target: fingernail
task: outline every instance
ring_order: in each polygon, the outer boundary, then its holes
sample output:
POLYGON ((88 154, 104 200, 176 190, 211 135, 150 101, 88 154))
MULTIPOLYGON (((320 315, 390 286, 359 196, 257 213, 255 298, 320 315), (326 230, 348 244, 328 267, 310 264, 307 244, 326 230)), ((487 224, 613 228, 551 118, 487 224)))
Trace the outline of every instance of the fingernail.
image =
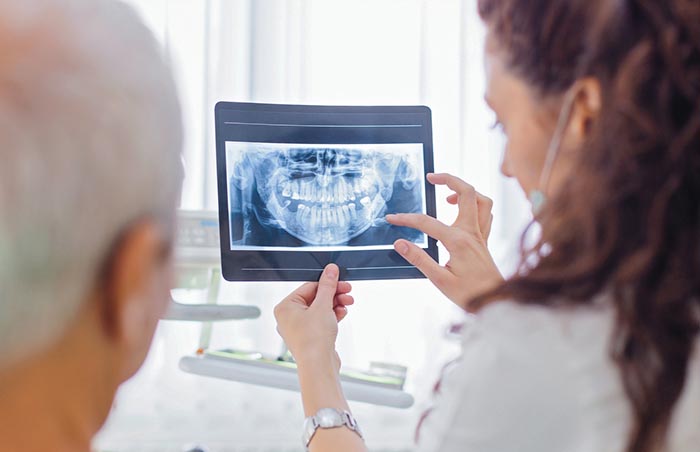
POLYGON ((404 242, 398 242, 396 245, 396 249, 399 254, 404 255, 408 253, 409 249, 408 245, 404 242))
POLYGON ((338 276, 338 270, 337 266, 331 264, 326 267, 325 272, 325 273, 328 277, 335 278, 338 276))

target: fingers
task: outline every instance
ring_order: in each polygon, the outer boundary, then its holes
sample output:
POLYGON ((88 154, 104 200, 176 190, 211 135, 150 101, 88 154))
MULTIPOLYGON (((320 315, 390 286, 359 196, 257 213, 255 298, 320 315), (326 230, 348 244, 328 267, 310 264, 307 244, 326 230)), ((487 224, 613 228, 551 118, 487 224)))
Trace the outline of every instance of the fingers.
POLYGON ((480 232, 477 199, 477 193, 474 187, 457 177, 446 173, 436 174, 430 173, 427 177, 429 182, 435 185, 445 185, 452 190, 458 195, 457 204, 459 207, 459 213, 454 225, 464 229, 470 232, 480 232))
MULTIPOLYGON (((494 202, 489 198, 481 194, 477 193, 477 202, 479 213, 479 228, 484 239, 488 239, 493 221, 493 215, 491 211, 494 202)), ((453 194, 447 197, 447 201, 449 204, 456 205, 458 204, 459 195, 453 194)))
MULTIPOLYGON (((316 297, 320 283, 311 282, 307 282, 290 294, 283 302, 290 302, 310 306, 316 297)), ((352 285, 347 282, 338 282, 335 294, 335 296, 350 293, 352 289, 352 285)))
POLYGON ((436 219, 427 215, 421 214, 394 214, 386 216, 386 220, 393 225, 409 227, 423 232, 447 245, 450 241, 452 234, 449 227, 436 219))
POLYGON ((318 283, 311 282, 307 282, 301 286, 293 292, 285 300, 309 306, 313 300, 316 295, 318 283))
POLYGON ((353 305, 354 303, 354 299, 352 296, 345 294, 340 294, 335 296, 334 301, 334 306, 346 306, 353 305))
POLYGON ((492 227, 494 218, 493 214, 489 214, 488 219, 483 227, 481 227, 482 235, 485 241, 488 241, 492 227))
POLYGON ((410 242, 405 240, 397 240, 394 245, 395 250, 408 262, 414 266, 438 287, 442 286, 447 278, 451 275, 448 270, 442 267, 434 260, 422 249, 410 242))
POLYGON ((342 281, 338 283, 336 294, 343 294, 351 292, 352 288, 351 284, 347 282, 342 281))
POLYGON ((330 309, 333 307, 333 303, 338 287, 339 267, 334 264, 329 264, 324 270, 320 278, 316 294, 311 308, 326 309, 330 309))
POLYGON ((343 306, 336 306, 334 309, 335 317, 336 315, 336 319, 339 323, 341 321, 347 316, 348 312, 347 308, 343 306))
POLYGON ((486 240, 489 237, 492 223, 493 221, 493 216, 491 212, 493 207, 493 201, 489 198, 483 195, 477 193, 478 219, 479 217, 479 228, 483 238, 486 240))
POLYGON ((490 198, 478 192, 477 193, 477 201, 480 206, 484 206, 482 207, 490 212, 493 207, 493 200, 490 198))
MULTIPOLYGON (((477 201, 480 207, 484 206, 490 210, 493 206, 493 200, 492 200, 486 196, 481 194, 482 193, 477 192, 477 201)), ((457 193, 454 193, 449 195, 446 199, 449 204, 456 205, 458 204, 459 196, 457 193)))
MULTIPOLYGON (((493 207, 493 200, 488 197, 477 192, 476 194, 477 198, 478 218, 480 232, 485 240, 489 237, 493 220, 493 216, 491 212, 493 207)), ((453 193, 446 198, 447 202, 452 205, 459 205, 459 194, 453 193)))

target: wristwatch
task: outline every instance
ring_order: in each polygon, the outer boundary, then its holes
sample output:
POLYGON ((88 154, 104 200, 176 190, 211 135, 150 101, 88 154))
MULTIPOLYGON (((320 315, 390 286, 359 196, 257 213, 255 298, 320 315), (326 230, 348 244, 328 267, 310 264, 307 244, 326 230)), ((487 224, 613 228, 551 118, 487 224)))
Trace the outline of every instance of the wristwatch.
POLYGON ((307 452, 309 451, 309 445, 315 434, 319 428, 325 429, 338 428, 344 426, 358 434, 360 438, 364 439, 358 424, 352 414, 347 411, 330 408, 322 408, 316 414, 305 419, 303 429, 302 442, 307 452))

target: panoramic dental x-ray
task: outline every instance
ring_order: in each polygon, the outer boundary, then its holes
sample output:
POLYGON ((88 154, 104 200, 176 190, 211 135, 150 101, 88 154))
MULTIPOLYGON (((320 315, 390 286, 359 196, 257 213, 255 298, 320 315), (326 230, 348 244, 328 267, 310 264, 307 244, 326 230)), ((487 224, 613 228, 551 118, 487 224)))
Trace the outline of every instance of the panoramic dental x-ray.
POLYGON ((422 246, 427 243, 425 235, 415 230, 391 225, 383 219, 387 213, 425 213, 423 154, 423 144, 358 144, 348 145, 227 142, 226 149, 231 225, 231 249, 303 247, 307 249, 316 248, 321 250, 366 247, 370 249, 390 249, 395 239, 404 238, 422 246))

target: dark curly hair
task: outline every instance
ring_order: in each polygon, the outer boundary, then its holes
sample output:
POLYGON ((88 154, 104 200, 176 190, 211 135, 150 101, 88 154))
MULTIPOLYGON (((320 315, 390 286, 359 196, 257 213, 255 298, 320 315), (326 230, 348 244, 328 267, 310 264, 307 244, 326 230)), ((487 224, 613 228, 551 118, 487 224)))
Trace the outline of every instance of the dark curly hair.
POLYGON ((542 227, 541 239, 534 247, 524 248, 520 272, 497 289, 474 300, 475 308, 506 296, 527 303, 551 305, 580 305, 590 303, 597 294, 610 294, 616 315, 610 353, 619 370, 634 416, 627 452, 651 452, 664 448, 672 412, 684 387, 688 365, 700 327, 700 0, 479 0, 479 10, 491 33, 507 57, 510 69, 544 96, 560 95, 581 77, 593 77, 600 82, 603 104, 578 163, 576 173, 550 200, 537 219, 542 227))

